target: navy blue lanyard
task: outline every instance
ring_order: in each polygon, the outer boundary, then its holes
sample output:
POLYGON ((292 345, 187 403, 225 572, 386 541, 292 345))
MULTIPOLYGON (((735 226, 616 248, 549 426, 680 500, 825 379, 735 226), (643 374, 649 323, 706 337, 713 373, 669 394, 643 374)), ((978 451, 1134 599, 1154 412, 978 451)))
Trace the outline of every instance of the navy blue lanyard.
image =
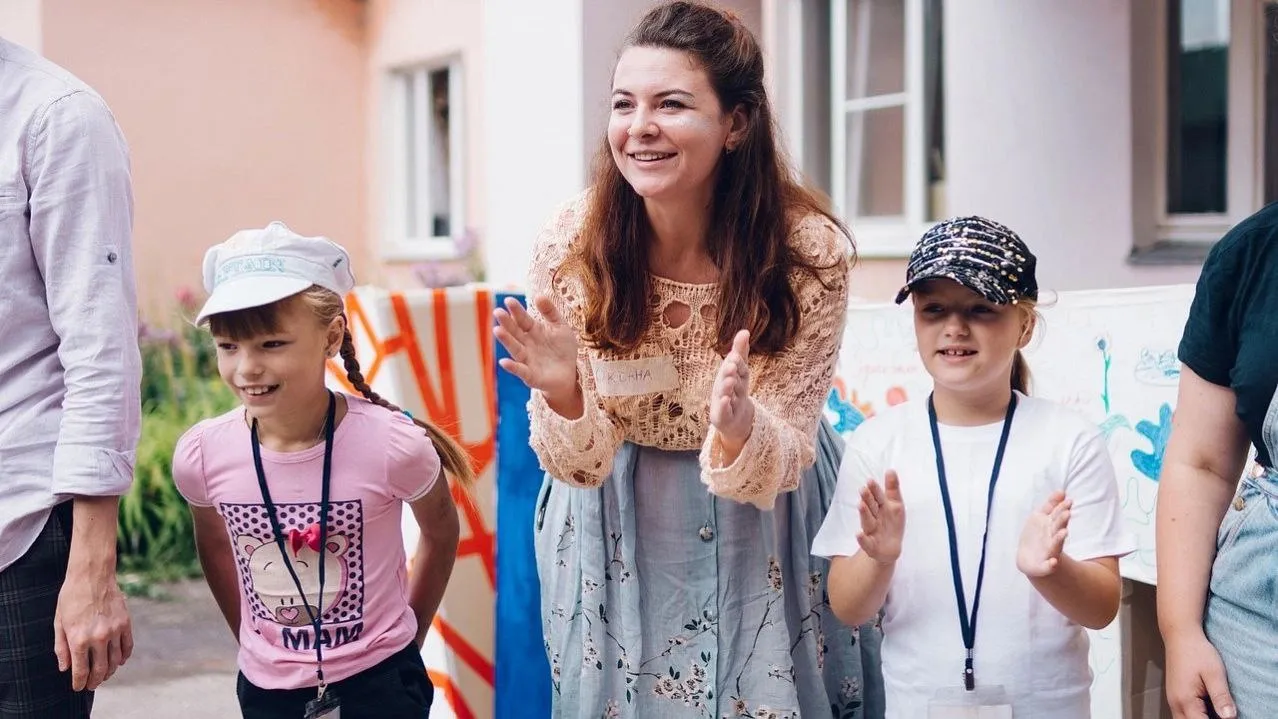
POLYGON ((928 409, 931 433, 935 452, 939 483, 948 532, 951 567, 963 641, 966 652, 964 674, 964 685, 966 690, 971 691, 975 688, 973 653, 976 635, 978 613, 986 563, 986 552, 993 497, 1009 437, 1013 417, 1017 403, 1017 396, 1013 391, 1007 410, 994 462, 988 489, 986 523, 982 538, 980 559, 970 617, 964 591, 954 517, 948 486, 933 396, 929 396, 928 409))
POLYGON ((276 506, 272 500, 267 484, 260 451, 257 422, 254 417, 251 428, 251 440, 254 462, 260 488, 277 545, 280 551, 283 562, 294 582, 314 631, 314 641, 317 658, 316 676, 322 695, 325 684, 322 669, 322 644, 320 640, 323 609, 322 605, 325 576, 325 564, 323 558, 327 545, 328 518, 333 440, 335 427, 336 401, 334 393, 330 391, 328 409, 324 427, 325 447, 322 475, 320 527, 320 559, 318 563, 319 586, 316 606, 313 611, 306 599, 306 595, 299 578, 288 556, 283 533, 278 517, 276 506))

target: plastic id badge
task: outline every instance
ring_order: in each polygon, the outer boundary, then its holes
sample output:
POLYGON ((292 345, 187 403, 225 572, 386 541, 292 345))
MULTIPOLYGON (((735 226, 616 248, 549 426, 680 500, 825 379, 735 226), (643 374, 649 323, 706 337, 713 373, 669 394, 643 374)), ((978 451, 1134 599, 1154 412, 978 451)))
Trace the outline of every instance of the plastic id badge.
POLYGON ((1013 712, 1005 691, 1002 686, 981 686, 969 691, 962 687, 943 688, 929 701, 927 719, 1013 719, 1013 712))
POLYGON ((305 709, 304 719, 340 719, 340 708, 338 698, 334 693, 326 693, 318 698, 308 702, 305 709))

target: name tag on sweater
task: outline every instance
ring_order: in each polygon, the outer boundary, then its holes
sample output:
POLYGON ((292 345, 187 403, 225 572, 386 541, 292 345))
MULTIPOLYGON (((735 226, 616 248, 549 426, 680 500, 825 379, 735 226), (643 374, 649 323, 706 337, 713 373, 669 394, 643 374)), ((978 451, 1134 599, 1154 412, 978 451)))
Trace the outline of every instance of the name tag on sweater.
POLYGON ((592 359, 591 363, 597 391, 601 396, 616 397, 633 396, 675 389, 681 385, 672 356, 663 356, 630 360, 610 360, 592 359))

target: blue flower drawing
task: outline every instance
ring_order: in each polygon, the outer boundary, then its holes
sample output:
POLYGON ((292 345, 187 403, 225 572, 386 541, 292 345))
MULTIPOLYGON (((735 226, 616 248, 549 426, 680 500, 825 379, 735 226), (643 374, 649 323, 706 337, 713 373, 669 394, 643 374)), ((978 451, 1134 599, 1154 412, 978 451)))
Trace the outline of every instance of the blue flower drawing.
POLYGON ((1101 397, 1103 402, 1104 412, 1108 415, 1111 410, 1109 379, 1112 362, 1112 356, 1109 350, 1110 345, 1107 337, 1101 336, 1096 340, 1096 345, 1102 356, 1103 362, 1103 384, 1101 397))
POLYGON ((1133 466, 1142 474, 1151 480, 1157 482, 1160 475, 1163 459, 1172 428, 1172 409, 1168 403, 1162 403, 1159 412, 1159 418, 1157 423, 1147 420, 1140 420, 1136 426, 1136 431, 1150 441, 1152 452, 1146 452, 1135 450, 1131 452, 1133 466))
POLYGON ((852 403, 840 397, 837 390, 831 389, 827 401, 828 408, 837 414, 838 418, 834 425, 835 431, 841 434, 852 432, 867 419, 862 412, 852 403))

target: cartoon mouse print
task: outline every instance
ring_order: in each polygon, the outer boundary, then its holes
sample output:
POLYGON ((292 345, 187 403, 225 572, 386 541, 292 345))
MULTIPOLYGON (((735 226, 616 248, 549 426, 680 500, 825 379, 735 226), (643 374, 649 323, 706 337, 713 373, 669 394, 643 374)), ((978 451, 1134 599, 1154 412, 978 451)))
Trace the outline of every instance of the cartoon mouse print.
POLYGON ((292 528, 286 531, 285 549, 304 593, 301 597, 276 541, 248 535, 237 536, 235 542, 237 550, 247 558, 253 591, 276 623, 289 627, 309 626, 312 613, 320 617, 337 603, 345 584, 342 556, 350 545, 347 537, 341 534, 328 534, 325 546, 321 549, 319 525, 313 524, 303 529, 292 528), (323 562, 325 581, 319 608, 313 605, 319 593, 319 570, 323 562))

